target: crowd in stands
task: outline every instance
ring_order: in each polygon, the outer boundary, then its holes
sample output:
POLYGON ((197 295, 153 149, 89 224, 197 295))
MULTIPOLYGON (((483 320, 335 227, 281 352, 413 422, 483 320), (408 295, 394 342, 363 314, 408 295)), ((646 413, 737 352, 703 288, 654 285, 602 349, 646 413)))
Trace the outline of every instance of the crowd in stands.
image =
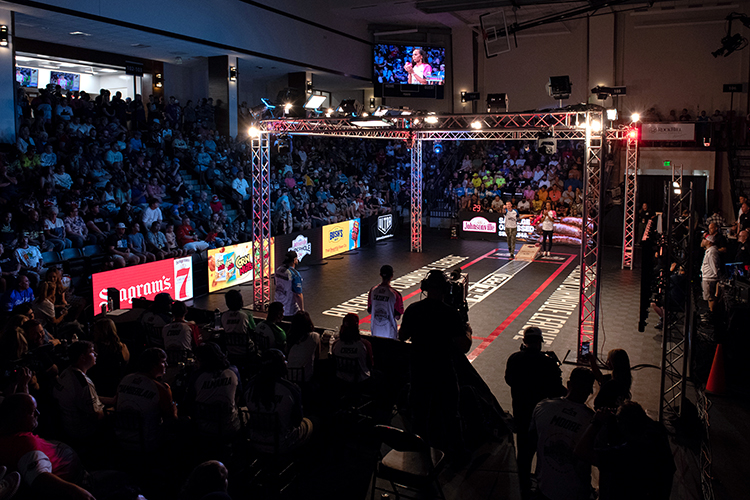
POLYGON ((548 154, 527 143, 508 143, 500 141, 495 143, 472 143, 468 152, 464 156, 459 168, 454 173, 447 192, 454 197, 459 210, 494 212, 504 213, 506 201, 510 201, 521 215, 539 214, 548 200, 552 203, 552 208, 560 216, 580 216, 583 207, 582 190, 582 170, 583 150, 574 143, 558 141, 556 153, 548 154))

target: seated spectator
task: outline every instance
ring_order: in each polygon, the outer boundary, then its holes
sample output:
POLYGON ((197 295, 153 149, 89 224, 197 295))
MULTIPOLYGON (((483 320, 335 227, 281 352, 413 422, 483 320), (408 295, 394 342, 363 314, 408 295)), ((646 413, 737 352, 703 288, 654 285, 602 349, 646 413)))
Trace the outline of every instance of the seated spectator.
POLYGON ((527 198, 523 198, 517 203, 517 208, 520 214, 529 214, 531 210, 531 204, 527 198))
POLYGON ((57 156, 53 150, 53 145, 48 143, 44 148, 44 152, 40 156, 40 163, 42 167, 47 168, 54 168, 57 164, 57 156))
POLYGON ((21 230, 28 238, 28 243, 40 249, 40 251, 49 251, 53 249, 53 245, 45 240, 43 225, 39 217, 39 212, 32 207, 27 214, 21 230))
POLYGON ((159 180, 157 176, 152 176, 149 183, 146 187, 146 191, 147 195, 150 199, 156 199, 157 202, 162 203, 164 196, 164 191, 163 187, 159 184, 159 180))
POLYGON ((71 240, 74 248, 81 248, 88 244, 94 243, 97 238, 89 236, 88 228, 82 217, 79 214, 79 210, 77 204, 72 204, 69 213, 65 218, 64 221, 67 238, 71 240))
POLYGON ((8 291, 6 291, 2 298, 2 302, 3 310, 10 312, 17 306, 26 302, 34 302, 34 294, 30 286, 29 278, 23 273, 18 277, 15 287, 8 291))
POLYGON ((320 355, 320 335, 314 331, 314 326, 312 321, 308 312, 304 311, 297 311, 292 318, 291 325, 287 337, 287 359, 289 368, 301 368, 303 371, 303 381, 308 384, 313 376, 315 363, 318 359, 320 355))
POLYGON ((252 193, 249 186, 248 182, 245 178, 243 170, 239 170, 235 179, 233 180, 232 185, 233 190, 235 191, 242 201, 248 201, 252 193))
POLYGON ((174 301, 169 293, 163 292, 156 295, 152 304, 147 311, 144 312, 139 321, 143 327, 151 331, 157 331, 161 334, 164 326, 172 321, 171 308, 174 301))
POLYGON ((277 349, 269 349, 262 354, 260 373, 250 381, 245 397, 248 409, 251 413, 256 412, 274 415, 278 422, 276 435, 271 435, 265 430, 250 426, 249 441, 252 447, 258 451, 270 454, 284 454, 304 444, 311 436, 313 429, 313 425, 311 421, 303 416, 301 393, 299 387, 285 379, 286 375, 286 363, 283 353, 277 349))
POLYGON ((212 435, 229 436, 234 435, 240 428, 238 405, 242 396, 241 377, 236 367, 230 364, 221 348, 215 342, 206 342, 196 349, 198 368, 191 376, 187 384, 188 390, 184 403, 196 421, 199 431, 212 435), (213 405, 218 407, 221 416, 219 422, 205 420, 200 418, 200 411, 195 405, 213 405))
POLYGON ((130 359, 130 353, 128 347, 120 340, 115 323, 111 319, 105 318, 96 321, 93 326, 93 338, 97 359, 96 365, 91 368, 87 374, 96 385, 100 394, 110 397, 114 397, 119 383, 125 372, 130 359))
POLYGON ((210 206, 212 213, 220 213, 224 211, 223 203, 219 199, 218 195, 214 194, 212 197, 211 201, 210 206))
POLYGON ((130 234, 127 236, 129 248, 132 254, 138 256, 142 262, 152 262, 156 260, 154 254, 148 251, 144 236, 140 231, 140 224, 137 222, 133 222, 130 227, 130 234))
MULTIPOLYGON (((244 335, 248 336, 248 344, 252 344, 251 335, 254 331, 256 327, 255 320, 250 312, 243 310, 244 302, 241 292, 238 290, 229 290, 225 295, 225 303, 229 310, 222 313, 221 320, 222 328, 228 333, 244 335)), ((244 355, 246 351, 242 346, 227 346, 227 352, 229 356, 238 355, 244 355)))
MULTIPOLYGON (((209 244, 204 241, 199 240, 189 218, 185 217, 182 221, 182 224, 177 228, 175 232, 177 243, 185 250, 189 253, 201 252, 209 248, 209 244)), ((165 235, 169 238, 168 233, 165 235)))
POLYGON ((60 164, 55 167, 55 172, 53 175, 55 188, 65 190, 70 190, 73 185, 73 181, 69 173, 65 172, 65 166, 62 164, 60 164))
POLYGON ((259 322, 255 330, 256 344, 262 349, 278 349, 284 351, 286 344, 286 332, 278 323, 282 321, 284 316, 284 305, 280 302, 273 302, 269 305, 266 320, 259 322))
POLYGON ((7 289, 8 280, 15 280, 22 267, 12 252, 6 254, 4 245, 0 242, 0 293, 4 293, 7 289))
POLYGON ((44 231, 46 240, 53 244, 55 251, 61 251, 72 246, 72 241, 68 239, 64 221, 58 218, 59 211, 57 207, 53 206, 48 209, 47 214, 43 222, 44 231))
POLYGON ((166 371, 167 357, 165 352, 158 348, 148 348, 140 354, 138 361, 138 371, 125 376, 118 386, 116 400, 116 412, 127 411, 138 413, 142 417, 143 425, 143 434, 137 431, 124 429, 117 429, 116 435, 121 446, 127 450, 139 451, 143 447, 148 451, 152 451, 160 447, 164 441, 164 435, 163 426, 165 422, 171 422, 177 420, 177 406, 173 400, 170 386, 160 381, 166 371))
POLYGON ((17 238, 17 233, 16 226, 13 220, 13 213, 9 211, 3 213, 2 219, 0 222, 0 243, 7 244, 11 246, 11 247, 15 245, 17 238))
POLYGON ((21 472, 24 483, 30 488, 33 495, 45 498, 69 498, 79 500, 94 500, 93 496, 79 485, 84 480, 84 472, 73 450, 65 444, 46 441, 32 433, 38 424, 39 413, 36 400, 32 395, 21 393, 16 393, 6 397, 0 405, 0 463, 7 463, 11 468, 21 472))
POLYGON ((84 218, 88 231, 97 239, 97 243, 100 244, 104 243, 110 230, 110 224, 105 215, 100 210, 100 205, 98 201, 95 201, 89 204, 89 208, 84 218))
POLYGON ((351 383, 358 384, 366 381, 370 378, 373 365, 372 347, 369 341, 361 337, 359 329, 359 316, 353 313, 349 313, 343 319, 338 338, 334 341, 331 352, 334 358, 342 358, 351 359, 356 361, 356 371, 344 371, 337 363, 336 376, 338 379, 347 383, 351 383))
POLYGON ((55 389, 54 396, 58 403, 61 413, 63 427, 68 436, 76 441, 90 438, 96 434, 104 417, 104 403, 100 400, 93 382, 87 375, 88 370, 96 364, 97 358, 93 343, 86 341, 78 341, 70 345, 68 352, 71 365, 60 374, 55 389))
POLYGON ((212 460, 199 465, 193 470, 182 489, 180 500, 231 500, 231 497, 227 494, 228 484, 228 469, 219 461, 212 460))
POLYGON ((33 310, 34 316, 42 325, 46 329, 51 329, 64 321, 68 312, 68 308, 62 308, 59 315, 55 306, 55 299, 56 285, 52 282, 44 281, 39 286, 38 291, 38 295, 33 303, 33 310))
POLYGON ((125 224, 121 222, 116 225, 115 232, 110 235, 106 241, 106 247, 111 259, 112 264, 116 268, 121 268, 130 265, 137 265, 142 263, 141 258, 130 251, 128 239, 125 233, 127 229, 125 224))
POLYGON ((202 343, 201 335, 199 327, 193 322, 189 322, 185 320, 188 310, 184 302, 179 301, 175 301, 172 306, 171 310, 172 314, 172 321, 163 327, 162 332, 165 350, 176 350, 193 351, 195 347, 202 343))

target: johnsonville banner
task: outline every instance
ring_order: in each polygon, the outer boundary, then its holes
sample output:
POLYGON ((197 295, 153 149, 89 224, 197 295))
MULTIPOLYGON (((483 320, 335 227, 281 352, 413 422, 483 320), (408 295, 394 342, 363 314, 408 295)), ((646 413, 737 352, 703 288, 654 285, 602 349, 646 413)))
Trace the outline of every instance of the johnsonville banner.
POLYGON ((193 298, 193 279, 192 256, 179 259, 170 259, 98 273, 92 274, 93 294, 93 302, 97 313, 103 304, 107 304, 108 296, 107 289, 112 288, 118 289, 120 293, 120 308, 125 309, 132 308, 132 299, 141 297, 152 301, 158 293, 167 292, 176 300, 187 300, 193 298))

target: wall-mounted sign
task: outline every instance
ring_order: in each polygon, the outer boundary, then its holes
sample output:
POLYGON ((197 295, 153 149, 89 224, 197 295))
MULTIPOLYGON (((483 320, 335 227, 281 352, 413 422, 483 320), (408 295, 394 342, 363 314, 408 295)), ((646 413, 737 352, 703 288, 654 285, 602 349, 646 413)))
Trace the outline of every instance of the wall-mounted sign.
POLYGON ((477 216, 469 220, 464 220, 462 223, 462 230, 466 232, 496 233, 497 229, 497 223, 488 221, 487 219, 481 216, 477 216))

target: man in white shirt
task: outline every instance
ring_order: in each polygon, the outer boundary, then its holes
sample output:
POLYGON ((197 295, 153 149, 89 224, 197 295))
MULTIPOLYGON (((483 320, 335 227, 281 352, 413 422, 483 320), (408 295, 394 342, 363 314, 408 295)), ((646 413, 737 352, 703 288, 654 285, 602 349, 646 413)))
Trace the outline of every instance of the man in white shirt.
POLYGON ((283 304, 284 310, 284 317, 289 318, 295 314, 298 310, 304 310, 304 303, 302 291, 302 279, 295 266, 299 263, 296 251, 290 251, 285 254, 285 259, 282 265, 277 268, 275 274, 275 300, 283 304))
POLYGON ((84 439, 92 437, 99 428, 99 424, 104 417, 104 405, 97 394, 94 384, 87 376, 87 371, 96 364, 96 356, 93 343, 86 341, 79 341, 72 344, 67 350, 72 364, 59 375, 54 391, 54 395, 59 405, 64 429, 72 439, 84 439))
POLYGON ((403 299, 400 293, 389 285, 394 273, 392 266, 388 265, 383 265, 380 270, 380 275, 383 281, 371 289, 368 296, 368 303, 367 310, 371 315, 371 331, 373 336, 384 337, 394 339, 398 339, 398 328, 397 321, 404 312, 403 299))
POLYGON ((702 240, 701 245, 705 250, 704 258, 701 266, 702 279, 703 299, 707 301, 709 306, 709 310, 713 313, 718 297, 718 287, 720 263, 719 253, 714 241, 714 236, 709 234, 702 240))
POLYGON ((60 102, 56 107, 55 114, 61 119, 67 122, 70 121, 73 116, 73 112, 72 108, 68 105, 68 101, 66 98, 62 98, 60 102))
POLYGON ((159 207, 159 201, 155 198, 148 198, 148 207, 143 211, 142 218, 143 227, 152 228, 153 223, 157 221, 161 223, 163 220, 163 216, 162 212, 159 207))
POLYGON ((239 194, 243 201, 247 201, 250 197, 250 190, 248 182, 244 177, 244 173, 241 169, 237 174, 237 177, 233 180, 232 187, 235 191, 239 194))
POLYGON ((536 449, 537 456, 536 477, 539 492, 550 500, 588 500, 591 495, 591 464, 575 456, 574 451, 594 415, 594 411, 584 404, 593 391, 594 375, 589 368, 579 367, 573 370, 567 385, 568 392, 565 397, 544 400, 537 404, 534 410, 530 427, 530 438, 536 449))
POLYGON ((519 212, 513 207, 511 202, 507 201, 505 207, 504 220, 507 244, 508 244, 509 256, 510 259, 514 259, 517 230, 517 221, 519 217, 519 212))

